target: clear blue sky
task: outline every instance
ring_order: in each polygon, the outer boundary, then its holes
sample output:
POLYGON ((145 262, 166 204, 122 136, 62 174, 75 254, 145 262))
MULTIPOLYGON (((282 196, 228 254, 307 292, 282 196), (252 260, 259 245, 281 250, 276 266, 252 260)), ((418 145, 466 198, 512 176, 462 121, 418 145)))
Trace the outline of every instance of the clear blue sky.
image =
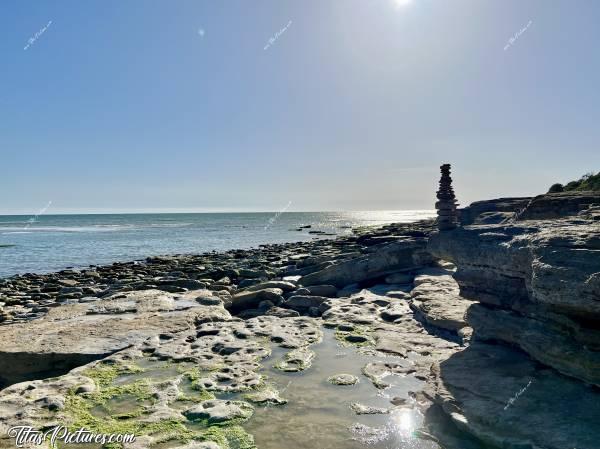
POLYGON ((457 195, 463 204, 479 199, 540 193, 555 181, 565 182, 600 167, 600 2, 593 0, 430 0, 384 0, 143 0, 0 1, 0 213, 33 213, 52 201, 50 212, 205 210, 279 210, 292 201, 291 210, 360 210, 432 208, 440 163, 453 162, 457 195), (25 51, 24 46, 51 21, 49 25, 25 51), (509 39, 526 27, 508 48, 509 39))

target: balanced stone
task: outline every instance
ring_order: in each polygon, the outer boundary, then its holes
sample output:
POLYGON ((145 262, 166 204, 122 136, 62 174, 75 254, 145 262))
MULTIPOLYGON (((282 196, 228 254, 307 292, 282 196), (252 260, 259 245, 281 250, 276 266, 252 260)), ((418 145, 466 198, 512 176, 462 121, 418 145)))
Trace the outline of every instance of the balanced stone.
POLYGON ((457 203, 452 185, 452 179, 450 176, 450 164, 444 164, 440 167, 441 177, 439 184, 439 189, 437 192, 437 199, 436 206, 438 217, 438 227, 441 231, 455 229, 458 224, 458 217, 456 207, 456 203, 457 203))

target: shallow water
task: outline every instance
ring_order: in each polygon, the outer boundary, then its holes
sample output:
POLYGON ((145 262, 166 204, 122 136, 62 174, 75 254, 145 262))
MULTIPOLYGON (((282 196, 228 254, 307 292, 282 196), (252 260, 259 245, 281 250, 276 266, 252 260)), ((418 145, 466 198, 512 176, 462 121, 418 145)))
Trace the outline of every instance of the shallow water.
POLYGON ((384 380, 391 385, 389 389, 378 391, 361 371, 362 367, 370 361, 384 360, 406 363, 402 358, 368 355, 353 347, 342 347, 336 342, 333 330, 325 329, 322 343, 310 347, 317 354, 312 367, 300 373, 287 373, 274 369, 273 365, 281 359, 285 351, 276 349, 268 360, 264 361, 265 366, 264 372, 278 388, 282 397, 288 400, 287 404, 279 406, 257 406, 254 415, 243 427, 254 436, 258 449, 281 449, 287 447, 297 449, 433 449, 439 447, 434 443, 416 438, 413 434, 422 422, 422 415, 416 410, 408 407, 397 409, 392 413, 379 415, 356 415, 349 405, 354 402, 370 406, 392 408, 390 401, 393 397, 408 398, 409 391, 418 389, 423 383, 412 376, 389 376, 384 380), (343 373, 351 374, 359 377, 359 383, 352 386, 339 386, 331 384, 326 380, 330 376, 343 373))

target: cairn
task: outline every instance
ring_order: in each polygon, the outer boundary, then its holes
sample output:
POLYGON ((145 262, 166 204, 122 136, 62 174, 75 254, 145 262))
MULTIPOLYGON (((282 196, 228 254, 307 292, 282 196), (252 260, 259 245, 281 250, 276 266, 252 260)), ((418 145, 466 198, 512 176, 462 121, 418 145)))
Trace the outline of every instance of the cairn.
POLYGON ((444 164, 440 166, 441 178, 439 184, 439 189, 437 192, 437 198, 438 200, 435 205, 438 216, 438 227, 440 231, 455 229, 458 225, 458 217, 456 203, 457 203, 452 185, 452 179, 450 175, 451 164, 444 164))

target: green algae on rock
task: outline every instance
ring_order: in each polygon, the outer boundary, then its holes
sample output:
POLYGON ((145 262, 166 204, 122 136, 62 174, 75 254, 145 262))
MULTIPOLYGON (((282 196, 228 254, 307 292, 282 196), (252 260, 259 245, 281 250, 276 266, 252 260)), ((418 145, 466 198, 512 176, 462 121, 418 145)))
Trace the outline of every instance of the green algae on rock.
POLYGON ((284 359, 276 364, 274 368, 288 372, 299 372, 310 368, 315 355, 313 351, 305 347, 290 351, 284 355, 284 359))
POLYGON ((280 392, 273 386, 267 384, 265 387, 255 392, 244 395, 244 398, 249 401, 258 404, 282 405, 287 403, 288 401, 280 396, 280 392))
POLYGON ((353 385, 359 382, 358 377, 350 374, 339 374, 328 377, 327 381, 335 385, 347 386, 353 385))

